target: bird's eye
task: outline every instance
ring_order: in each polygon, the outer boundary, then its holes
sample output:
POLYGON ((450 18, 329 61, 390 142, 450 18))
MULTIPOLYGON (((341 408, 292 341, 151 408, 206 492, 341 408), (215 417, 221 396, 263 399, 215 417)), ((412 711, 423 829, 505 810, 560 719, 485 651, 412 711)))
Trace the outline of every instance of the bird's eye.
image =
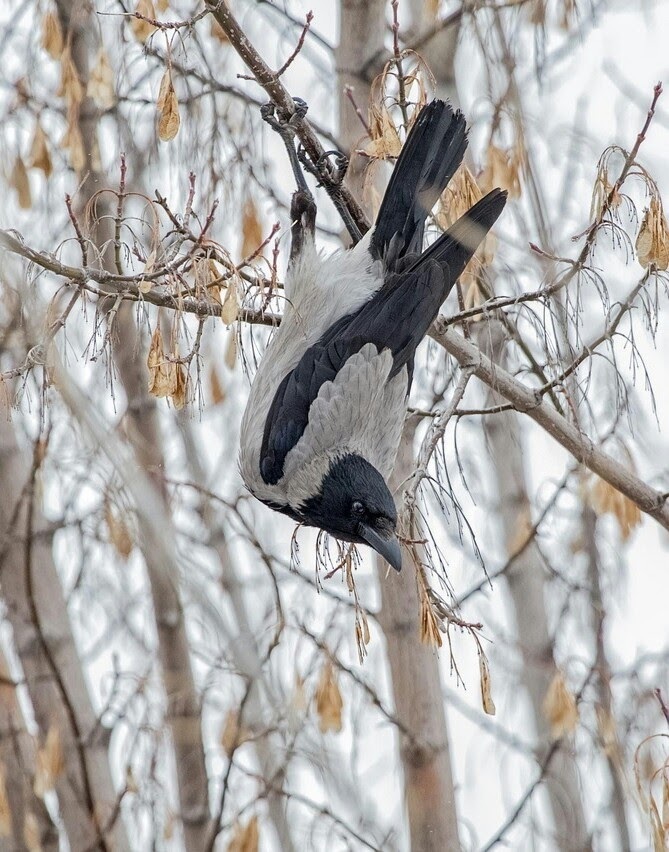
POLYGON ((359 501, 354 501, 352 505, 352 510, 353 514, 358 515, 363 515, 365 510, 363 504, 359 501))

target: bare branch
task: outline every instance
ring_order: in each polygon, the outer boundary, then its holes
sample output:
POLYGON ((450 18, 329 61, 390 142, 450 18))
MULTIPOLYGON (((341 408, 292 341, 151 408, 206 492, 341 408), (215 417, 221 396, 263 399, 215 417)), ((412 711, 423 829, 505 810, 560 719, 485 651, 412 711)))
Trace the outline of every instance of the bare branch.
POLYGON ((560 444, 579 461, 626 496, 665 528, 669 530, 669 508, 667 495, 652 488, 596 446, 592 440, 541 399, 539 392, 518 381, 488 358, 476 347, 455 331, 447 328, 443 319, 439 317, 430 330, 430 336, 440 344, 463 365, 472 366, 476 376, 507 399, 517 411, 525 413, 545 430, 560 444))

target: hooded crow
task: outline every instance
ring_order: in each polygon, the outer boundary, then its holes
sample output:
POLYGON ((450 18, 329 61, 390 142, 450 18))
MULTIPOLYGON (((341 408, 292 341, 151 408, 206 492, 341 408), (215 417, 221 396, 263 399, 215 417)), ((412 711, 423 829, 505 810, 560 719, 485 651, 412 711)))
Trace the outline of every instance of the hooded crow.
POLYGON ((415 352, 468 261, 504 208, 507 193, 493 189, 424 251, 425 220, 462 161, 467 144, 465 118, 440 99, 425 105, 412 127, 396 163, 373 228, 354 248, 321 257, 315 245, 315 204, 305 185, 293 195, 290 258, 285 281, 286 306, 282 321, 269 344, 255 376, 241 426, 240 471, 247 488, 261 502, 301 523, 321 528, 341 540, 369 545, 399 571, 403 562, 396 532, 397 511, 386 481, 392 471, 406 413, 407 397, 411 385, 415 352))

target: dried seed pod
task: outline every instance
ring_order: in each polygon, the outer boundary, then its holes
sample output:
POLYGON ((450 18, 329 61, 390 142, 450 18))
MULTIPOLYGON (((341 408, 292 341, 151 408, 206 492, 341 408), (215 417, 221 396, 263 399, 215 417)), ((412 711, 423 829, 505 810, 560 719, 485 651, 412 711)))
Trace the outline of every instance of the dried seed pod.
POLYGON ((28 162, 28 167, 41 169, 47 179, 51 174, 53 168, 46 135, 38 119, 35 126, 28 162))
POLYGON ((323 665, 315 695, 316 708, 319 719, 319 728, 323 734, 329 731, 340 732, 342 728, 342 717, 343 701, 332 662, 328 659, 323 665))
POLYGON ((91 71, 87 87, 87 93, 93 100, 99 108, 104 110, 109 109, 115 104, 116 100, 113 71, 106 51, 101 47, 97 54, 95 63, 91 71))
POLYGON ((440 197, 435 217, 436 222, 441 229, 446 230, 484 196, 469 168, 463 164, 456 172, 453 178, 440 197))
POLYGON ((641 511, 637 505, 606 481, 594 476, 586 490, 586 498, 592 508, 598 516, 609 513, 614 516, 619 526, 622 539, 627 542, 633 531, 641 522, 641 511))
POLYGON ((489 715, 496 715, 496 708, 492 696, 489 666, 487 657, 479 647, 478 652, 478 656, 480 680, 480 685, 482 704, 484 712, 489 715))
POLYGON ((70 46, 68 43, 63 50, 60 58, 61 72, 60 84, 56 94, 60 97, 64 97, 69 104, 79 104, 83 100, 84 94, 84 90, 73 58, 71 52, 70 46))
POLYGON ((262 223, 255 203, 251 196, 247 196, 244 204, 242 216, 242 239, 241 254, 242 258, 246 258, 254 254, 262 243, 263 239, 262 223))
POLYGON ((248 741, 251 737, 251 733, 247 728, 240 724, 239 713, 237 709, 230 709, 227 713, 221 730, 220 741, 222 747, 226 755, 230 758, 236 749, 248 741))
POLYGON ((426 594, 421 594, 420 625, 420 638, 422 643, 437 647, 441 647, 443 643, 436 618, 426 594))
POLYGON ((233 830, 233 834, 226 852, 258 852, 259 846, 259 833, 258 820, 257 816, 253 816, 248 822, 244 824, 239 821, 236 822, 233 830))
POLYGON ((177 410, 182 409, 186 404, 188 400, 189 390, 189 377, 185 365, 179 362, 174 364, 176 376, 176 383, 175 388, 171 396, 172 403, 177 410))
POLYGON ((574 732, 578 723, 579 715, 575 697, 568 687, 561 671, 557 670, 555 675, 548 688, 543 704, 543 712, 551 727, 551 733, 554 739, 558 739, 563 736, 574 732))
POLYGON ((657 195, 652 195, 650 204, 643 218, 636 242, 637 259, 642 267, 647 268, 652 264, 656 269, 664 271, 669 267, 669 230, 663 210, 661 201, 657 195))
POLYGON ((42 37, 41 42, 42 46, 53 59, 60 59, 63 50, 64 42, 62 30, 58 16, 55 11, 51 10, 44 15, 42 22, 42 37))
POLYGON ((371 104, 368 111, 370 135, 370 139, 363 149, 371 157, 379 159, 393 158, 399 155, 402 145, 398 131, 393 122, 389 112, 385 104, 371 104))
POLYGON ((180 121, 179 106, 177 96, 173 84, 170 70, 168 69, 164 74, 161 82, 157 104, 158 114, 159 112, 158 135, 161 141, 170 141, 177 135, 180 125, 180 121))
POLYGON ((155 25, 144 19, 156 20, 156 12, 152 0, 139 0, 135 8, 135 13, 143 17, 134 17, 130 19, 131 28, 136 39, 142 44, 146 42, 156 29, 155 25))
POLYGON ((25 164, 19 153, 15 160, 10 179, 11 186, 16 190, 19 207, 23 209, 29 209, 32 205, 32 199, 29 179, 25 164))
POLYGON ((479 179, 479 183, 487 191, 497 187, 507 190, 510 198, 518 198, 521 190, 520 183, 520 169, 521 159, 517 149, 504 150, 490 143, 486 155, 486 165, 479 179))
POLYGON ((148 392, 154 396, 159 397, 170 396, 176 392, 177 380, 176 364, 167 359, 163 345, 162 335, 159 327, 157 327, 152 337, 147 360, 149 372, 148 392))
POLYGON ((126 561, 133 549, 134 545, 128 524, 122 513, 114 509, 109 501, 105 501, 105 520, 107 527, 110 541, 119 555, 126 561))

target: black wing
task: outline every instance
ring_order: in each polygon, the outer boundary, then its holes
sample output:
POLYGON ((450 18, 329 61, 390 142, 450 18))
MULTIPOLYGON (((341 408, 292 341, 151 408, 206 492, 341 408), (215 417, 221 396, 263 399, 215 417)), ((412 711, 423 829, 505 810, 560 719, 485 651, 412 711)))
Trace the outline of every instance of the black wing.
POLYGON ((368 343, 373 343, 379 351, 390 348, 394 357, 393 374, 397 373, 408 361, 420 338, 411 347, 412 339, 421 302, 435 292, 441 292, 443 275, 438 263, 431 263, 427 269, 418 269, 404 276, 405 281, 384 293, 385 287, 374 296, 357 311, 342 318, 329 329, 317 343, 307 349, 297 365, 283 380, 276 393, 266 421, 260 457, 260 470, 263 480, 268 484, 276 484, 282 477, 286 455, 299 440, 307 426, 310 407, 325 382, 332 381, 348 359, 368 343), (412 294, 407 299, 407 290, 412 294))
POLYGON ((329 329, 316 344, 307 349, 295 368, 284 378, 276 393, 266 421, 260 457, 260 472, 266 484, 276 484, 282 477, 286 455, 299 440, 307 426, 310 407, 325 382, 332 381, 348 359, 367 343, 373 343, 379 351, 390 348, 393 358, 392 377, 407 365, 410 385, 415 351, 437 314, 440 307, 478 245, 503 209, 507 195, 496 189, 479 202, 444 234, 422 255, 407 261, 408 268, 404 272, 388 273, 383 287, 355 312, 342 318, 329 329))

